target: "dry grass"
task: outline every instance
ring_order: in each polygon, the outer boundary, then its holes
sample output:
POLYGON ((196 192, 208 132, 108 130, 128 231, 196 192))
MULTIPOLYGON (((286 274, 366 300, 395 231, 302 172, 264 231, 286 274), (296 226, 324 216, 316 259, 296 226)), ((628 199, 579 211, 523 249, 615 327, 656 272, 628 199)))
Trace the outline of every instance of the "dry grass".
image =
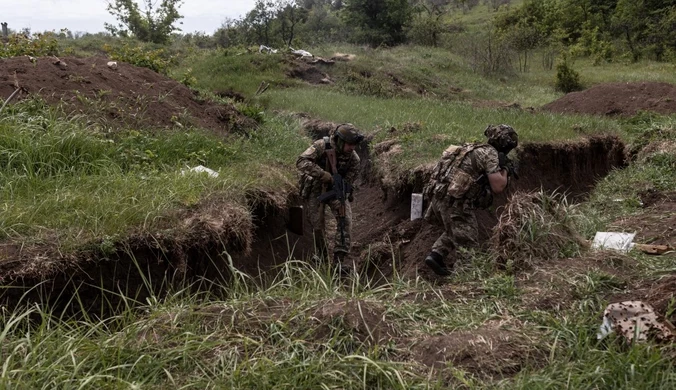
POLYGON ((574 213, 565 196, 561 194, 539 191, 529 193, 517 192, 510 199, 499 219, 498 225, 494 229, 490 242, 491 246, 497 257, 498 264, 512 270, 530 269, 534 262, 571 256, 579 253, 581 248, 585 248, 589 245, 577 231, 573 223, 574 213))

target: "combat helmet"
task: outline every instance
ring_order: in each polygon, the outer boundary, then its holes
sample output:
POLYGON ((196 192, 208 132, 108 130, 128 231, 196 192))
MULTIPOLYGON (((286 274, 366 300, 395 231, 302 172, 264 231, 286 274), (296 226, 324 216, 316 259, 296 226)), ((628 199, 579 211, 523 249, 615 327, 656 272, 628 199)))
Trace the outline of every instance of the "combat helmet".
POLYGON ((334 141, 336 144, 338 150, 342 151, 345 143, 350 144, 356 145, 363 141, 364 136, 360 134, 357 128, 353 124, 348 123, 338 125, 334 133, 334 141))
POLYGON ((498 125, 490 125, 485 129, 484 134, 488 139, 487 143, 492 146, 498 151, 506 154, 518 146, 518 135, 512 127, 504 124, 498 125))

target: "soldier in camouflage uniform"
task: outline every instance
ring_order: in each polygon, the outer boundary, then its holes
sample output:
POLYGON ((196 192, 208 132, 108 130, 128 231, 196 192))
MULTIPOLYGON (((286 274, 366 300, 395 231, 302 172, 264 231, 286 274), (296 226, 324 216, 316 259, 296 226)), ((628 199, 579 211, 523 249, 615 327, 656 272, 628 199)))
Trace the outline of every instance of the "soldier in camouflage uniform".
MULTIPOLYGON (((304 152, 297 159, 296 165, 301 174, 300 183, 301 197, 307 201, 308 215, 313 231, 316 255, 324 259, 328 256, 326 233, 325 210, 327 205, 338 222, 341 203, 336 199, 330 200, 326 204, 319 201, 317 197, 333 188, 333 178, 330 163, 326 150, 331 148, 335 151, 338 174, 351 186, 355 181, 359 173, 360 159, 354 149, 364 138, 352 124, 341 124, 325 138, 316 141, 304 152)), ((351 191, 348 196, 349 202, 345 202, 345 225, 343 233, 337 228, 334 240, 334 262, 339 266, 350 251, 352 218, 350 203, 353 199, 351 191)))
POLYGON ((518 145, 518 136, 512 127, 505 125, 489 125, 484 132, 488 140, 486 144, 466 144, 462 146, 452 145, 445 150, 440 161, 436 164, 430 181, 424 190, 425 198, 430 199, 430 203, 424 219, 442 221, 445 231, 435 242, 430 253, 425 259, 425 264, 437 274, 443 276, 450 275, 455 259, 447 266, 445 260, 454 248, 472 248, 478 246, 478 226, 474 210, 488 208, 492 203, 494 194, 500 194, 508 185, 508 170, 500 165, 500 155, 505 156, 518 145))

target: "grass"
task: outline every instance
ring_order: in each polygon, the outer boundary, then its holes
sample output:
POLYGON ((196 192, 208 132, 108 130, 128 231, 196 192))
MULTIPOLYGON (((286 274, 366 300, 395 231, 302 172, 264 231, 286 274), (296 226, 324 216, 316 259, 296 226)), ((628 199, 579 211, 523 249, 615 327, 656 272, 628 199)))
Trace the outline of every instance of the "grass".
MULTIPOLYGON (((266 287, 257 286, 237 270, 228 286, 213 286, 210 294, 193 294, 187 286, 160 297, 152 297, 109 318, 72 320, 42 304, 2 314, 0 336, 2 355, 1 387, 56 388, 348 388, 436 389, 463 384, 476 388, 669 388, 676 379, 676 373, 670 361, 673 347, 658 348, 651 345, 623 346, 621 340, 597 341, 598 313, 605 306, 601 296, 619 286, 612 277, 596 272, 579 275, 574 282, 582 300, 596 298, 596 305, 578 306, 578 301, 564 302, 561 312, 535 311, 523 308, 512 277, 498 274, 473 284, 434 286, 420 279, 395 279, 379 287, 360 285, 357 279, 344 283, 332 277, 327 268, 314 269, 303 262, 289 261, 280 269, 281 273, 266 287), (451 376, 438 376, 409 355, 416 344, 431 336, 451 335, 455 332, 491 329, 492 324, 528 338, 547 355, 540 360, 526 360, 519 375, 491 382, 481 371, 470 370, 462 364, 447 367, 451 376), (366 311, 384 304, 388 324, 401 331, 403 337, 376 342, 359 339, 366 331, 347 319, 353 316, 376 331, 376 323, 369 320, 366 311), (322 317, 322 309, 339 302, 359 302, 364 312, 340 311, 334 317, 322 317), (456 295, 448 295, 456 288, 465 288, 456 295)), ((494 345, 498 352, 505 346, 494 345)))
POLYGON ((256 131, 250 138, 234 136, 227 142, 199 130, 159 132, 128 130, 114 135, 98 132, 96 127, 84 125, 80 118, 63 119, 55 109, 44 107, 31 100, 8 109, 0 118, 0 184, 0 201, 4 206, 0 211, 0 235, 5 238, 12 237, 45 236, 57 232, 64 241, 90 239, 126 233, 136 227, 149 231, 171 221, 171 211, 194 206, 208 195, 219 194, 222 199, 246 206, 245 193, 251 187, 266 189, 289 185, 294 179, 293 169, 270 169, 270 166, 292 166, 298 152, 310 142, 300 137, 294 122, 273 119, 256 131), (219 172, 219 178, 182 173, 195 165, 204 165, 219 172))
MULTIPOLYGON (((601 313, 612 294, 626 292, 625 278, 596 269, 565 269, 563 286, 542 281, 533 288, 522 281, 524 274, 496 270, 490 255, 474 252, 470 263, 460 266, 456 275, 443 284, 395 275, 385 284, 373 285, 360 275, 345 282, 332 277, 329 267, 313 267, 297 259, 289 259, 272 279, 262 285, 231 267, 228 285, 213 285, 209 292, 195 293, 192 286, 183 286, 141 302, 119 296, 127 305, 110 317, 98 319, 85 312, 75 319, 44 302, 0 311, 0 388, 339 388, 344 389, 539 388, 672 388, 676 379, 672 346, 626 345, 620 340, 595 340, 601 313), (430 338, 503 332, 527 340, 527 346, 495 343, 489 366, 471 367, 472 354, 464 361, 448 362, 437 371, 422 363, 418 346, 430 338), (539 358, 519 360, 518 371, 495 376, 486 369, 500 366, 505 348, 515 348, 517 356, 535 350, 539 358), (542 310, 530 304, 533 299, 570 292, 556 303, 556 310, 542 310), (380 341, 369 339, 383 316, 397 335, 380 341), (337 302, 355 302, 358 311, 337 307, 337 302)), ((656 140, 673 129, 673 119, 642 115, 627 121, 475 107, 473 100, 496 100, 537 107, 560 96, 551 89, 553 71, 538 70, 489 79, 474 74, 462 58, 444 49, 409 47, 375 50, 345 45, 312 49, 325 57, 337 51, 357 53, 357 60, 328 70, 337 81, 332 87, 308 87, 285 78, 286 63, 271 55, 195 51, 171 73, 180 78, 190 66, 201 90, 211 92, 233 88, 249 97, 247 104, 266 106, 263 125, 248 135, 220 139, 196 129, 157 132, 129 127, 112 133, 34 101, 8 106, 0 115, 0 237, 4 239, 54 239, 73 245, 97 238, 107 240, 135 229, 156 230, 175 223, 173 210, 191 210, 211 195, 245 207, 248 189, 291 189, 294 179, 293 161, 308 143, 295 120, 272 111, 302 111, 325 120, 354 123, 381 141, 395 136, 404 149, 390 168, 402 173, 419 164, 434 161, 449 143, 479 140, 487 123, 508 123, 516 128, 524 142, 560 141, 600 132, 614 133, 637 145, 656 140), (181 174, 182 169, 200 164, 219 171, 219 178, 181 174), (389 72, 409 86, 424 86, 427 97, 392 87, 389 72), (263 80, 272 83, 271 90, 259 97, 251 96, 263 80)), ((623 216, 642 213, 638 200, 642 189, 675 190, 673 158, 659 155, 616 172, 601 181, 581 210, 586 218, 573 218, 586 237, 623 216)), ((581 59, 574 64, 586 83, 641 80, 674 81, 673 65, 647 63, 593 65, 581 59)), ((673 257, 657 258, 631 253, 640 266, 640 276, 620 267, 627 280, 673 272, 673 257)), ((541 223, 530 233, 533 247, 550 235, 552 227, 541 223)), ((560 272, 568 259, 546 259, 540 266, 547 272, 560 272)), ((473 340, 466 341, 449 353, 470 353, 473 340)), ((73 302, 86 301, 88 297, 73 295, 73 302)), ((481 23, 483 15, 469 13, 481 23)))

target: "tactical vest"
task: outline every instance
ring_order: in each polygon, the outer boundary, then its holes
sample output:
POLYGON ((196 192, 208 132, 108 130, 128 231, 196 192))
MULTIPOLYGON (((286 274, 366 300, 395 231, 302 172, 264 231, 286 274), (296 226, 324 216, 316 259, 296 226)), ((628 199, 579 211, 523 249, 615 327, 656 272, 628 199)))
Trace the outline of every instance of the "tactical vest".
POLYGON ((483 192, 483 188, 477 181, 478 178, 473 177, 459 167, 471 152, 481 145, 475 144, 466 144, 462 146, 452 146, 447 149, 439 162, 434 167, 430 181, 424 189, 424 196, 430 199, 435 196, 440 199, 444 199, 448 196, 455 199, 472 199, 479 196, 483 192))
MULTIPOLYGON (((299 194, 302 199, 309 199, 315 185, 316 181, 313 177, 305 174, 301 174, 299 180, 299 194)), ((317 162, 325 171, 330 172, 328 157, 326 155, 325 151, 333 148, 332 147, 330 141, 330 137, 327 136, 323 137, 324 144, 324 148, 323 158, 317 162)))

